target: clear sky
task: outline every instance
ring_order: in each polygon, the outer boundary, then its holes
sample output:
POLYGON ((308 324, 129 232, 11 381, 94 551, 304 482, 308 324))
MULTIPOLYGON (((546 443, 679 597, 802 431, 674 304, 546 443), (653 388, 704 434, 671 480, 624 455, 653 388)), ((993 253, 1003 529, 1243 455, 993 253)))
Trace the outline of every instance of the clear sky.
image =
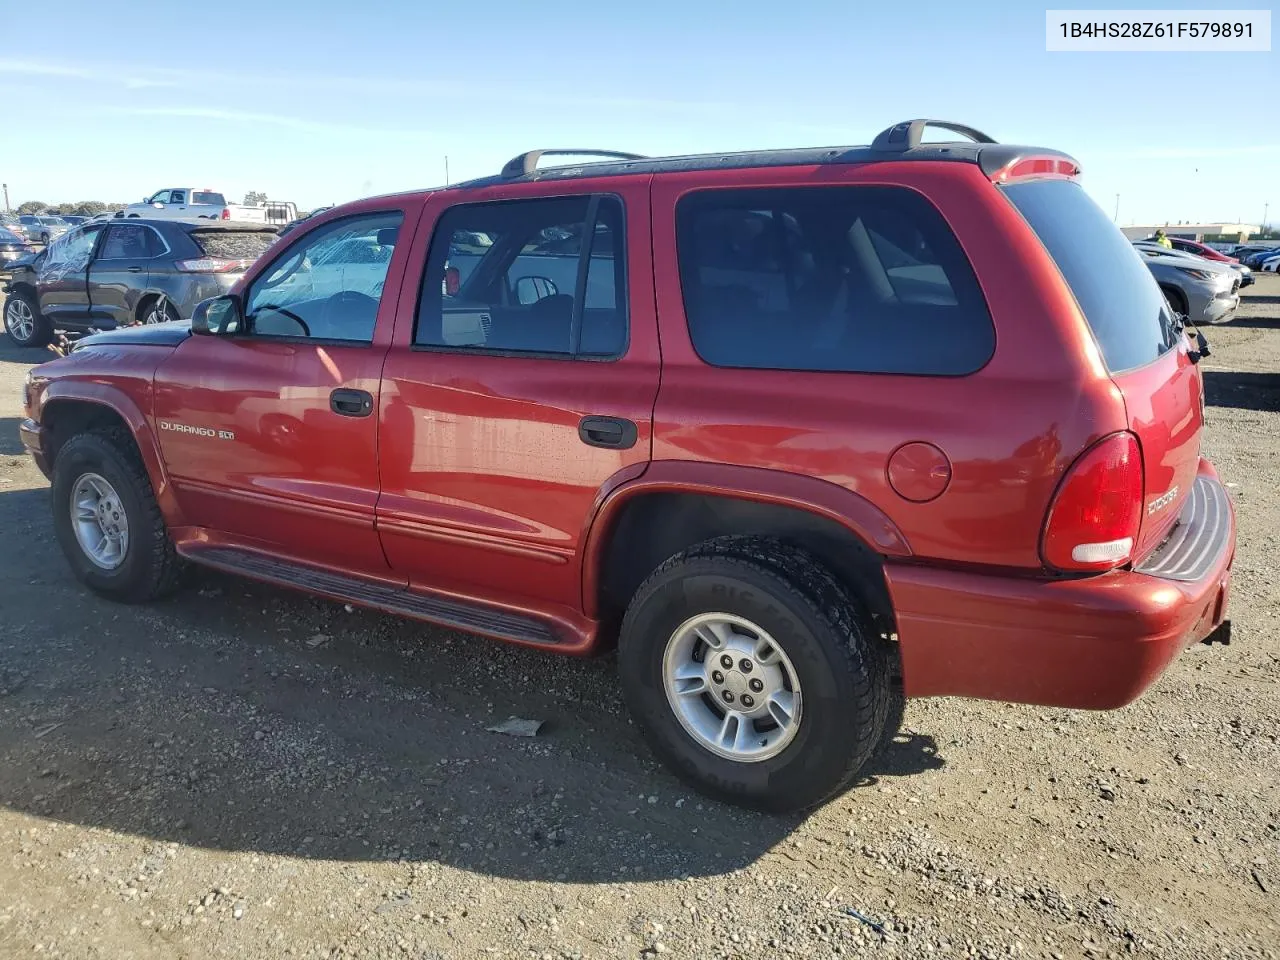
MULTIPOLYGON (((1043 5, 1012 0, 787 2, 492 0, 449 4, 419 0, 223 0, 213 3, 56 1, 5 4, 0 29, 0 88, 7 110, 0 173, 12 201, 135 200, 165 186, 209 187, 237 199, 250 189, 309 207, 444 182, 446 154, 452 180, 488 174, 525 149, 553 146, 613 148, 651 155, 786 146, 859 144, 896 120, 925 116, 965 121, 1001 140, 1063 148, 1082 161, 1087 189, 1121 222, 1259 220, 1269 202, 1272 222, 1280 220, 1280 74, 1276 54, 1046 53, 1043 5)), ((1204 0, 1187 8, 1266 6, 1249 0, 1220 4, 1204 0)))

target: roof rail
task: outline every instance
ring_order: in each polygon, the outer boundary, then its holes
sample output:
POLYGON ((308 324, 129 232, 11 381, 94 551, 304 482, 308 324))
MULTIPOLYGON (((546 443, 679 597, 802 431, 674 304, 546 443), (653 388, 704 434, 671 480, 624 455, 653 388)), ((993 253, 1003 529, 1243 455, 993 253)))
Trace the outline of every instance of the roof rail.
POLYGON ((934 127, 960 134, 977 143, 997 143, 993 138, 971 127, 954 122, 924 119, 916 119, 898 123, 884 130, 876 137, 871 146, 873 150, 884 152, 904 152, 921 145, 924 132, 927 127, 934 127))
POLYGON ((590 149, 544 149, 528 151, 515 157, 504 165, 501 172, 502 179, 511 179, 528 175, 536 171, 538 161, 541 157, 550 155, 587 156, 626 160, 641 160, 646 158, 641 155, 624 152, 590 149))

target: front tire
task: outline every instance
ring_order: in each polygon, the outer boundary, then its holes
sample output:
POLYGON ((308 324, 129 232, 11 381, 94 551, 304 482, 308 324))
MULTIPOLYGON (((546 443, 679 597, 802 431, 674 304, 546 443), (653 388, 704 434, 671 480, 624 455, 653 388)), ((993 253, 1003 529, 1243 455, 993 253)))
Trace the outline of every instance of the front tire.
POLYGON ((161 307, 161 301, 158 297, 145 304, 139 314, 139 324, 150 325, 165 322, 171 322, 180 319, 176 311, 172 306, 171 302, 165 299, 161 307))
POLYGON ((75 435, 61 446, 55 460, 52 488, 53 519, 56 536, 77 578, 100 595, 116 601, 138 603, 153 600, 173 591, 181 580, 182 564, 170 539, 148 475, 130 435, 123 428, 103 433, 94 432, 75 435))
POLYGON ((807 809, 848 788, 883 741, 891 701, 892 677, 886 652, 852 594, 807 552, 764 538, 728 537, 706 542, 668 560, 639 588, 624 618, 619 644, 619 667, 625 700, 656 753, 682 778, 701 791, 728 802, 776 813, 807 809))
POLYGON ((6 301, 4 310, 5 332, 10 341, 18 347, 42 347, 52 340, 53 332, 52 325, 40 314, 36 300, 32 295, 24 290, 18 290, 10 294, 6 301))

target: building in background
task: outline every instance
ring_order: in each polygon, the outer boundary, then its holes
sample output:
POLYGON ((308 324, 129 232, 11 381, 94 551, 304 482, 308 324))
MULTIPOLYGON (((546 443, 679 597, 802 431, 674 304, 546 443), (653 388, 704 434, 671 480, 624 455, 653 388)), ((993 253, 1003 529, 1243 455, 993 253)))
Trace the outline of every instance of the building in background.
POLYGON ((1168 236, 1188 239, 1203 242, 1207 239, 1217 241, 1226 241, 1238 243, 1245 243, 1252 234, 1258 233, 1261 229, 1258 225, 1237 223, 1226 223, 1174 224, 1165 223, 1159 224, 1125 226, 1120 229, 1129 240, 1144 239, 1151 236, 1158 229, 1163 229, 1168 236))

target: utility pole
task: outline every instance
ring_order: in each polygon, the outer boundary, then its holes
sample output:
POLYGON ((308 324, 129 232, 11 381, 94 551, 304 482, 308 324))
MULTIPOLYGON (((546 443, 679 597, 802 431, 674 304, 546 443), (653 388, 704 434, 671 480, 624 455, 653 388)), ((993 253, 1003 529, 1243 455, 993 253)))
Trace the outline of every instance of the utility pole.
POLYGON ((1113 222, 1118 222, 1118 214, 1120 202, 1120 195, 1118 192, 1116 195, 1115 211, 1113 215, 1113 222))
POLYGON ((7 213, 11 212, 8 193, 7 182, 3 186, 3 187, 6 214, 7 213))
POLYGON ((445 176, 445 185, 448 186, 450 182, 449 177, 449 164, 447 154, 444 158, 445 176))
MULTIPOLYGON (((1260 231, 1264 233, 1267 232, 1267 217, 1269 210, 1269 202, 1264 204, 1264 213, 1260 227, 1260 231)), ((7 192, 6 194, 6 206, 7 204, 7 192)))

